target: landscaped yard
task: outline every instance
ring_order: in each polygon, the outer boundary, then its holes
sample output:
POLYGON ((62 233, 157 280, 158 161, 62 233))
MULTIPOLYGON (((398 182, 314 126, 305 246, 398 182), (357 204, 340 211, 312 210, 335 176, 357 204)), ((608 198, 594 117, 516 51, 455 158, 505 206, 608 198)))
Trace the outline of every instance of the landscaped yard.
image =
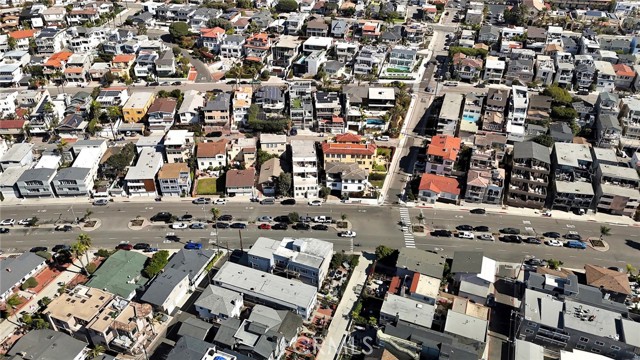
POLYGON ((197 194, 200 195, 213 195, 218 193, 217 188, 217 178, 206 178, 202 179, 198 180, 197 190, 197 194))
POLYGON ((390 158, 391 156, 391 149, 385 148, 379 148, 376 150, 376 154, 379 156, 385 156, 390 158))

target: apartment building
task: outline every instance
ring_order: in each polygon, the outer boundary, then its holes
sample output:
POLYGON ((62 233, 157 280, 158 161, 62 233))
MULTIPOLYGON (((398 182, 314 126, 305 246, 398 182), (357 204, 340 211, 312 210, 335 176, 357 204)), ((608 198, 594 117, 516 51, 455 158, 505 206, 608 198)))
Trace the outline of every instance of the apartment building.
POLYGON ((505 170, 499 168, 499 162, 503 159, 506 147, 507 136, 503 134, 491 133, 481 133, 475 135, 475 146, 472 151, 470 162, 470 168, 467 174, 467 184, 465 196, 465 201, 470 202, 480 203, 501 204, 505 180, 505 170))
POLYGON ((637 171, 633 168, 600 163, 596 169, 595 179, 596 189, 596 197, 597 201, 596 206, 597 211, 617 215, 621 215, 633 217, 640 203, 640 192, 638 188, 640 181, 637 171))
POLYGON ((270 63, 272 72, 281 77, 286 77, 294 60, 298 56, 300 47, 302 40, 299 40, 297 36, 286 35, 282 35, 277 42, 271 47, 272 59, 270 63))
POLYGON ((453 136, 455 135, 457 130, 464 99, 463 94, 451 93, 445 93, 443 101, 438 118, 437 131, 438 134, 453 136))
POLYGON ((177 100, 172 98, 157 98, 147 110, 149 129, 152 130, 156 130, 167 131, 174 123, 176 112, 177 100))
POLYGON ((139 151, 139 156, 136 165, 129 168, 125 177, 125 183, 124 190, 131 196, 158 196, 156 184, 156 175, 164 163, 162 153, 157 152, 155 148, 144 148, 139 151))
POLYGON ((550 188, 552 203, 550 204, 552 208, 567 211, 574 211, 582 213, 586 212, 592 206, 595 194, 592 187, 593 175, 593 161, 592 154, 588 145, 583 144, 563 143, 555 143, 552 155, 552 171, 554 178, 550 188))
POLYGON ((169 163, 178 163, 187 162, 194 150, 195 143, 194 138, 194 133, 187 130, 169 130, 166 135, 164 141, 164 148, 168 164, 169 163))
POLYGON ((547 197, 547 190, 551 168, 550 149, 537 143, 530 141, 525 141, 514 144, 512 171, 506 200, 509 205, 523 207, 542 209, 545 205, 547 197))
POLYGON ((555 53, 555 65, 556 71, 555 75, 554 82, 565 88, 571 88, 573 83, 574 73, 575 66, 573 62, 573 54, 566 52, 559 52, 561 51, 555 53))
POLYGON ((461 147, 461 139, 459 138, 447 135, 437 135, 432 138, 431 142, 428 146, 426 152, 427 157, 426 162, 425 172, 440 175, 451 175, 461 147))
POLYGON ((341 136, 336 136, 335 142, 328 142, 322 143, 323 160, 325 169, 329 162, 354 163, 358 165, 361 169, 369 171, 373 170, 373 165, 377 147, 374 143, 362 143, 351 136, 349 136, 349 141, 342 142, 349 134, 345 134, 341 136))
POLYGON ((314 141, 300 140, 291 140, 291 154, 294 198, 317 198, 319 193, 318 176, 318 168, 317 164, 318 160, 314 141))
POLYGON ((88 335, 86 326, 104 309, 108 306, 114 298, 113 294, 103 290, 84 286, 85 285, 78 285, 70 292, 66 292, 55 298, 49 303, 44 313, 50 323, 53 330, 58 331, 65 332, 72 336, 79 335, 88 335))
POLYGON ((131 94, 130 98, 127 100, 122 109, 123 117, 126 122, 131 123, 136 123, 141 121, 146 115, 149 108, 153 103, 155 99, 155 94, 151 92, 136 92, 131 94))
POLYGON ((227 93, 219 93, 214 99, 207 101, 203 109, 203 117, 205 125, 216 127, 218 129, 229 128, 230 126, 229 122, 231 118, 230 108, 231 110, 231 95, 227 93))
POLYGON ((168 163, 163 165, 157 176, 160 189, 160 193, 164 196, 187 196, 190 194, 192 181, 188 164, 183 162, 181 163, 168 163))
POLYGON ((269 154, 276 155, 279 157, 285 153, 287 149, 287 139, 286 135, 274 134, 260 134, 259 143, 260 141, 260 149, 265 152, 269 154))
POLYGON ((529 104, 529 96, 527 86, 512 86, 511 96, 509 102, 508 120, 506 130, 509 135, 509 139, 512 141, 523 141, 525 133, 525 126, 529 104))

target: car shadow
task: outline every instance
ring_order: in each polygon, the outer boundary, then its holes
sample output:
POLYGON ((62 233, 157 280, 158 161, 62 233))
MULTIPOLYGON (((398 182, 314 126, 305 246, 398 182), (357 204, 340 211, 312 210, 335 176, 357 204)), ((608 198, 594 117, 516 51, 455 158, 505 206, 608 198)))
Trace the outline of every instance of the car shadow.
POLYGON ((627 246, 628 246, 636 250, 640 250, 640 242, 634 240, 628 239, 625 240, 627 246))

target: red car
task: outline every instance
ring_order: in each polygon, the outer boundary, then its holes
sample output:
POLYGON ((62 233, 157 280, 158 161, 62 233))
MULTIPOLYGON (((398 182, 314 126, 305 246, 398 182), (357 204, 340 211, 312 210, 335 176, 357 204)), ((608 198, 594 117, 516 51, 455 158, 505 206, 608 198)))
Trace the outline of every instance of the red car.
POLYGON ((271 229, 271 225, 269 224, 263 223, 265 224, 258 225, 259 229, 265 230, 269 230, 271 229))
POLYGON ((121 250, 126 250, 128 251, 133 249, 133 245, 125 243, 123 243, 116 246, 116 249, 121 250))

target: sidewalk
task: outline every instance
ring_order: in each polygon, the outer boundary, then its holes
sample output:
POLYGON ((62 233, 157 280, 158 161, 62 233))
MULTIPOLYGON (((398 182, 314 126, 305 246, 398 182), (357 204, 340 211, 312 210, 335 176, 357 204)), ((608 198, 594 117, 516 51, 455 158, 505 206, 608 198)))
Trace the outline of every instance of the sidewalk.
POLYGON ((358 266, 354 270, 346 288, 346 291, 337 307, 327 333, 325 340, 316 357, 317 360, 333 360, 340 347, 344 335, 346 335, 350 321, 350 314, 352 309, 359 297, 359 293, 354 293, 354 288, 359 284, 364 284, 367 276, 366 271, 373 262, 360 255, 358 266))

